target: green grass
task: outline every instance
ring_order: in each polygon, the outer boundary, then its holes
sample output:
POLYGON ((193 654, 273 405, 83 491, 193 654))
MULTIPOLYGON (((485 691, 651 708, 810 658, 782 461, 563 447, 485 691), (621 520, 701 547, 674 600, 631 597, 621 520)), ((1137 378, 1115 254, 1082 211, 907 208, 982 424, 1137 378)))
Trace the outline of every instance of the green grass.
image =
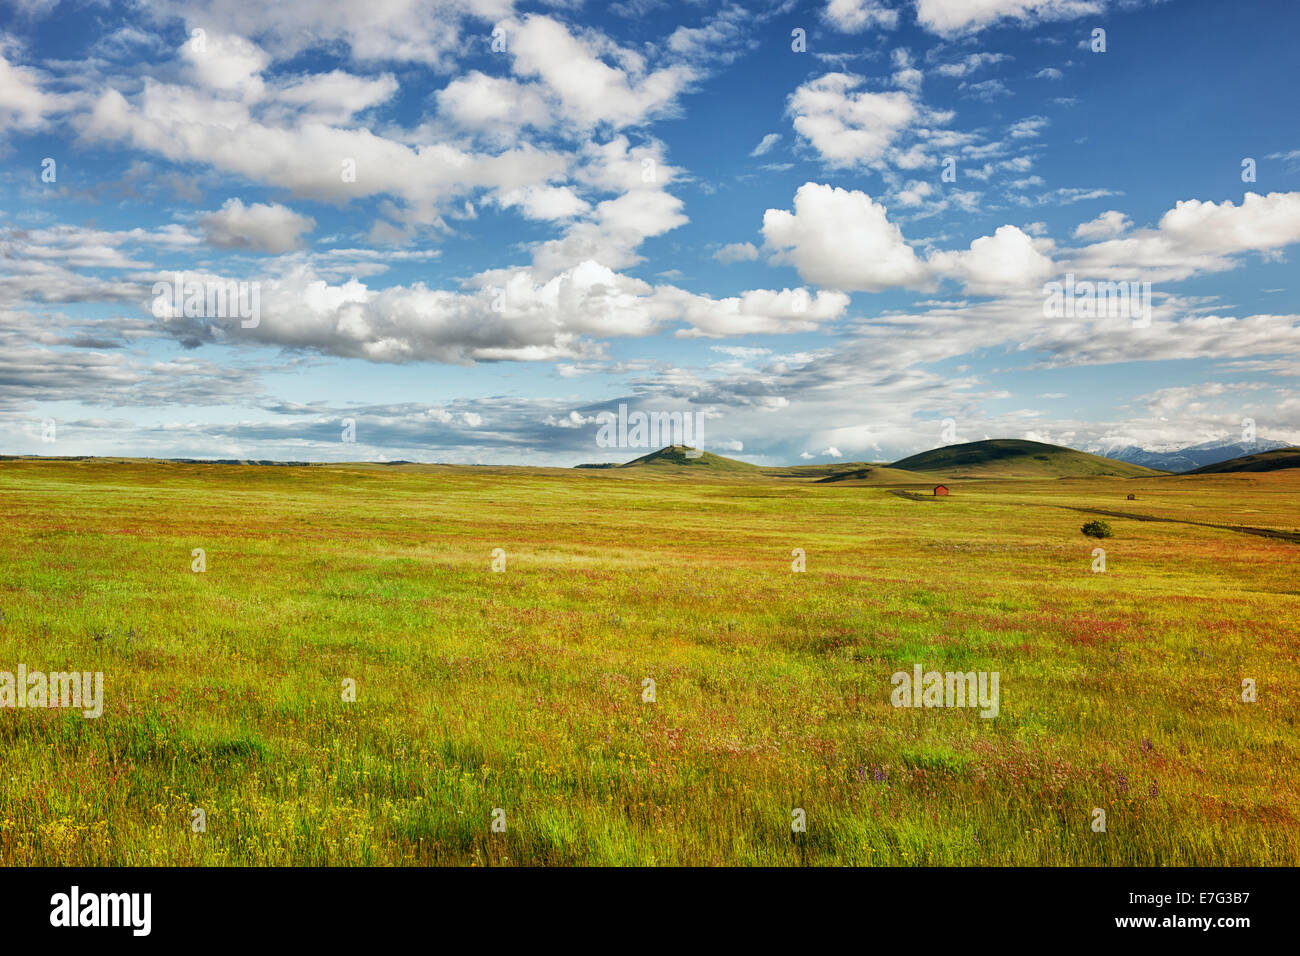
POLYGON ((1020 477, 1043 478, 1076 477, 1148 477, 1161 473, 1146 467, 1090 454, 1065 447, 1025 440, 996 439, 947 446, 920 453, 894 463, 891 467, 949 477, 1020 477))
POLYGON ((1190 474, 1216 474, 1240 472, 1265 472, 1286 469, 1300 468, 1300 448, 1291 447, 1242 456, 1222 462, 1201 467, 1187 473, 1190 474))
POLYGON ((1293 473, 1184 479, 957 482, 941 505, 904 500, 884 489, 752 476, 698 482, 647 469, 573 471, 409 466, 252 467, 123 461, 0 462, 0 668, 103 670, 106 712, 96 721, 58 710, 0 710, 0 863, 7 865, 263 864, 1294 865, 1300 860, 1297 712, 1298 545, 1197 526, 1112 519, 1105 574, 1090 572, 1095 541, 1080 534, 1079 506, 1178 515, 1227 524, 1299 525, 1293 473), (890 706, 890 675, 920 662, 928 669, 1000 672, 1000 714, 890 706), (807 810, 808 833, 790 833, 792 808, 807 810), (1089 829, 1093 807, 1107 810, 1107 833, 1089 829), (192 549, 206 549, 207 573, 190 571, 192 549), (191 832, 192 809, 207 811, 207 833, 191 832), (1245 677, 1257 681, 1258 702, 1240 701, 1245 677), (490 831, 493 808, 505 809, 507 832, 490 831), (806 551, 807 572, 790 570, 794 548, 806 551), (644 678, 655 680, 657 701, 641 702, 644 678), (492 572, 493 548, 505 549, 506 571, 492 572), (342 701, 343 680, 356 681, 357 702, 342 701))

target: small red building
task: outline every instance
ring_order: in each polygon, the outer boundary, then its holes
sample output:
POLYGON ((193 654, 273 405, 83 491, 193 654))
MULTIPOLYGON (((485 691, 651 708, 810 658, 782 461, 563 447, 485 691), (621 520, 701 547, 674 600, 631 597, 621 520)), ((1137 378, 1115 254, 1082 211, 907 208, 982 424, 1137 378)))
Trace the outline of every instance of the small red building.
POLYGON ((941 484, 934 487, 933 495, 937 496, 949 496, 949 490, 946 485, 941 484))

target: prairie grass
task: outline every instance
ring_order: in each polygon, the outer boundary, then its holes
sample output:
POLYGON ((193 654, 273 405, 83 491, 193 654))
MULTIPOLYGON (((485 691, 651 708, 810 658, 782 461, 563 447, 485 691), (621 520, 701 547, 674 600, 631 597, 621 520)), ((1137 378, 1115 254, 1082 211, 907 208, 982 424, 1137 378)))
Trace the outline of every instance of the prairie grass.
POLYGON ((1106 572, 1097 574, 1078 508, 1096 507, 1205 522, 1291 529, 1300 526, 1300 479, 1283 471, 1246 477, 958 481, 944 503, 909 502, 880 487, 845 487, 761 476, 701 481, 611 472, 473 468, 251 467, 95 460, 0 462, 0 669, 103 671, 106 710, 96 721, 65 710, 0 709, 0 865, 718 865, 1295 865, 1300 862, 1300 742, 1297 721, 1300 544, 1190 525, 1110 519, 1106 572), (917 663, 928 669, 1000 672, 1000 711, 892 708, 890 676, 917 663), (790 832, 793 808, 807 811, 807 833, 790 832), (191 572, 192 549, 206 550, 207 572, 191 572), (1091 831, 1092 808, 1106 810, 1107 832, 1091 831), (1242 679, 1256 681, 1258 702, 1242 702, 1242 679), (806 551, 807 572, 792 572, 793 548, 806 551), (505 810, 506 832, 489 829, 494 807, 505 810), (206 811, 207 832, 191 831, 193 809, 206 811), (506 571, 492 572, 492 549, 505 549, 506 571), (644 678, 655 680, 656 702, 641 701, 644 678), (356 681, 356 702, 341 699, 344 679, 356 681))

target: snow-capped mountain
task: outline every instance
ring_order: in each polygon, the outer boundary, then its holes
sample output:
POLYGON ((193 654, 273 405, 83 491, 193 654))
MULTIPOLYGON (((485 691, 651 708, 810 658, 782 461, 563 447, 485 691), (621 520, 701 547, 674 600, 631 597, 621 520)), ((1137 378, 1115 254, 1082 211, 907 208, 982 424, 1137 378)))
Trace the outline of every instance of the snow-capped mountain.
POLYGON ((1229 439, 1211 441, 1177 450, 1165 451, 1149 451, 1137 446, 1111 447, 1096 452, 1107 457, 1152 468, 1178 473, 1242 456, 1292 446, 1289 442, 1259 438, 1252 442, 1229 439))

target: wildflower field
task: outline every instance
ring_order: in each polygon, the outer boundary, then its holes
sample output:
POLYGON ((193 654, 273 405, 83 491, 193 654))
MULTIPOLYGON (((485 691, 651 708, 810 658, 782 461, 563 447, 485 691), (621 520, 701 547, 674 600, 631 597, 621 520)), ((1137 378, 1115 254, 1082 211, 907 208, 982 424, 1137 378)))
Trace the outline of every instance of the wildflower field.
POLYGON ((98 459, 0 461, 0 669, 103 671, 103 716, 51 708, 0 708, 0 865, 677 865, 1227 865, 1300 863, 1299 540, 1212 526, 1298 531, 1297 471, 1199 477, 952 481, 947 501, 893 495, 898 485, 831 485, 795 477, 422 466, 228 466, 98 459), (892 706, 891 674, 923 668, 1000 673, 999 713, 892 706), (1091 510, 1106 511, 1115 536, 1100 542, 1079 533, 1091 510))

